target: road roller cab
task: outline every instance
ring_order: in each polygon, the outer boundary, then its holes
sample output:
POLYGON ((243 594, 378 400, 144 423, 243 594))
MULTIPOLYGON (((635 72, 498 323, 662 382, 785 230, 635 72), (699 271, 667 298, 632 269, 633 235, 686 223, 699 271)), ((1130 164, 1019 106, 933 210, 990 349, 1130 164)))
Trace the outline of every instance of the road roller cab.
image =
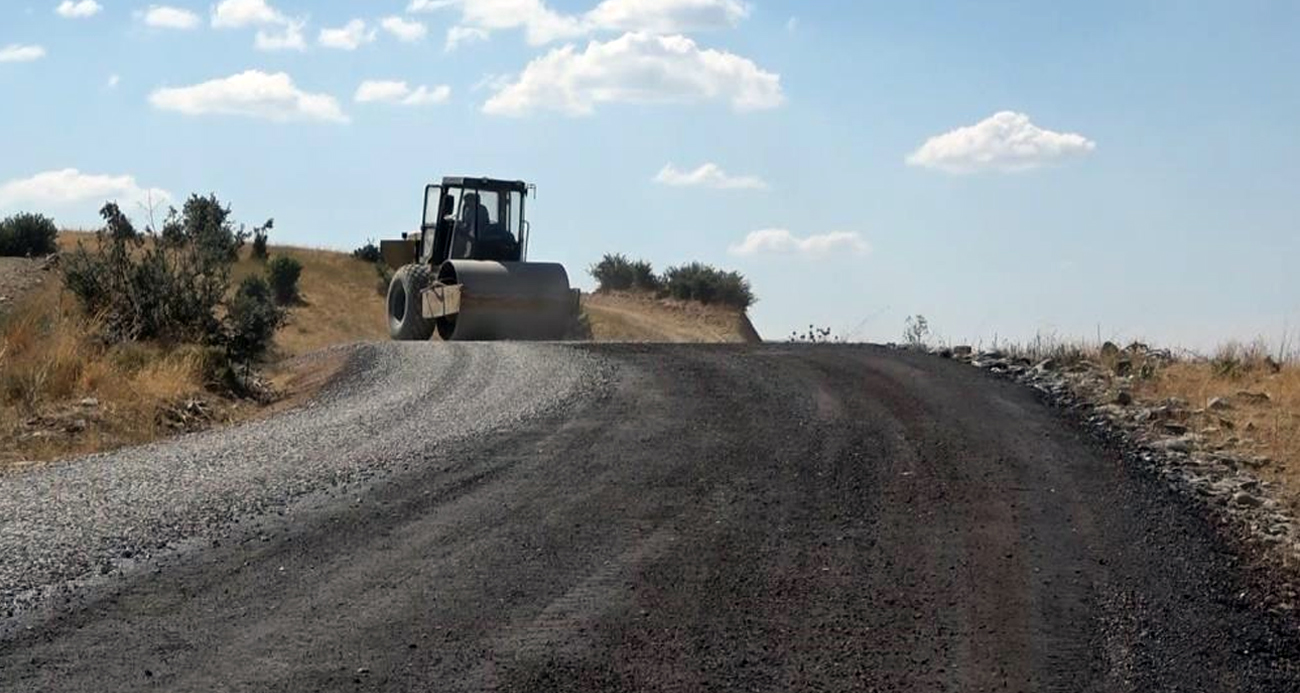
POLYGON ((391 337, 398 340, 428 340, 435 331, 443 340, 563 339, 577 312, 577 292, 570 289, 567 274, 560 264, 527 262, 530 227, 525 216, 526 201, 532 188, 528 183, 485 178, 449 177, 425 188, 420 232, 405 234, 402 240, 381 241, 381 251, 385 262, 396 271, 388 288, 387 309, 391 337))

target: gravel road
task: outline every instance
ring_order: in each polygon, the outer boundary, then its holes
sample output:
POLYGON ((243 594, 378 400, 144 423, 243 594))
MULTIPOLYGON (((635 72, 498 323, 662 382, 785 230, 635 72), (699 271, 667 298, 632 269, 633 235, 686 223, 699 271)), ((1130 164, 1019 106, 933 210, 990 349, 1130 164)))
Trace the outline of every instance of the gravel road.
POLYGON ((1259 607, 1266 579, 1234 552, 1199 508, 1095 445, 1020 387, 936 358, 868 347, 380 344, 357 347, 341 377, 307 407, 250 425, 0 477, 0 586, 12 615, 0 620, 0 690, 277 690, 1244 691, 1300 691, 1300 643, 1295 620, 1259 607))

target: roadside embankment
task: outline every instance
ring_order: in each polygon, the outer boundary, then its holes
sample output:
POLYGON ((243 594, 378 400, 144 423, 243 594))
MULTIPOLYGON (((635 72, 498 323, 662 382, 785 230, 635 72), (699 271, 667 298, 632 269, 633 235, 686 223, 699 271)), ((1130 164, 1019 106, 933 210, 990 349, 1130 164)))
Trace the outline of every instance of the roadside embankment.
MULTIPOLYGON (((1182 357, 1138 343, 1122 348, 1109 342, 1096 349, 1056 349, 1053 355, 1013 349, 976 352, 967 347, 944 347, 933 351, 1033 387, 1053 403, 1076 415, 1095 433, 1121 448, 1132 459, 1147 466, 1177 489, 1202 501, 1242 538, 1288 569, 1300 570, 1300 452, 1300 373, 1294 365, 1284 364, 1259 353, 1229 348, 1210 358, 1182 357)), ((1280 606, 1292 609, 1296 594, 1282 594, 1280 606)))

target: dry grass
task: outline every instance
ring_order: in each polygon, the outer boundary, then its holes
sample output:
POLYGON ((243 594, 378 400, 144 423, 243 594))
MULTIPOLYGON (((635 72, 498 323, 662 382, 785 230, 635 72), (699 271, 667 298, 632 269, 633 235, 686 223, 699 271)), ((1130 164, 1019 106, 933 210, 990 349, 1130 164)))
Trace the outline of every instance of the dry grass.
POLYGON ((714 342, 753 343, 761 341, 745 313, 732 308, 702 305, 698 303, 656 299, 646 294, 618 292, 583 295, 582 307, 587 316, 594 341, 617 342, 714 342))
MULTIPOLYGON (((87 320, 57 279, 48 281, 15 302, 12 312, 0 319, 0 468, 27 461, 41 461, 151 441, 187 427, 232 422, 281 408, 319 387, 338 360, 292 358, 333 344, 387 338, 383 301, 377 293, 375 268, 340 252, 272 246, 271 255, 285 254, 301 261, 304 267, 300 282, 302 302, 292 307, 289 321, 277 335, 271 374, 283 400, 269 408, 214 396, 203 389, 203 350, 193 347, 165 349, 157 345, 132 343, 108 347, 96 340, 96 324, 87 320), (192 422, 182 421, 186 403, 202 401, 205 412, 192 422)), ((248 250, 233 269, 232 287, 246 275, 263 271, 263 263, 247 258, 248 250)), ((93 233, 63 232, 59 239, 61 250, 74 249, 78 241, 93 243, 93 233)))
POLYGON ((1244 363, 1225 373, 1223 364, 1214 359, 1174 363, 1162 369, 1152 378, 1142 382, 1135 392, 1139 400, 1161 401, 1173 397, 1186 401, 1193 410, 1192 430, 1204 436, 1211 444, 1269 458, 1273 463, 1258 472, 1265 478, 1283 483, 1292 503, 1300 507, 1300 368, 1293 364, 1244 363), (1216 399, 1222 400, 1211 409, 1210 402, 1216 399))
POLYGON ((94 325, 85 319, 71 298, 62 294, 56 282, 47 282, 0 323, 0 440, 0 466, 23 460, 41 460, 153 440, 169 429, 160 412, 164 407, 180 404, 203 393, 201 351, 195 349, 165 350, 141 343, 108 348, 94 339, 94 325), (97 400, 95 405, 81 404, 88 397, 97 400))

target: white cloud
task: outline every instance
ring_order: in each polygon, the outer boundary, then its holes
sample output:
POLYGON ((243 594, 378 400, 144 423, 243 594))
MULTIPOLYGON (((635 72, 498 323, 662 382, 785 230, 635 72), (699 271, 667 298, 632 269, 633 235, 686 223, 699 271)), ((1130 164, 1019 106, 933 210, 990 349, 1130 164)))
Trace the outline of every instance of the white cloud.
POLYGON ((585 33, 586 29, 579 18, 560 14, 551 9, 541 0, 414 0, 408 5, 407 12, 429 12, 447 8, 459 8, 461 16, 456 28, 476 30, 475 36, 486 36, 490 31, 523 28, 529 44, 539 45, 560 39, 576 37, 585 33))
POLYGON ((191 11, 170 6, 153 5, 141 15, 143 22, 150 27, 166 29, 189 30, 197 28, 201 22, 199 15, 191 11))
POLYGON ((444 103, 450 98, 451 90, 446 84, 432 87, 420 86, 413 90, 403 81, 367 80, 359 86, 354 96, 355 101, 361 103, 378 102, 412 106, 444 103))
POLYGON ((0 49, 0 63, 19 62, 28 62, 37 60, 42 58, 47 54, 43 46, 31 45, 11 44, 0 49))
POLYGON ((187 87, 157 89, 149 96, 150 103, 156 108, 191 115, 220 114, 246 116, 280 122, 309 120, 346 123, 348 119, 333 96, 305 92, 296 87, 289 75, 282 73, 269 74, 258 70, 249 71, 187 87))
POLYGON ((655 182, 674 187, 704 187, 718 189, 767 189, 767 184, 758 176, 731 176, 715 163, 706 163, 691 171, 679 170, 671 163, 664 166, 655 177, 655 182))
MULTIPOLYGON (((453 7, 460 10, 459 37, 485 38, 492 31, 522 29, 528 42, 534 46, 601 32, 643 32, 659 34, 671 34, 733 27, 750 15, 750 6, 741 0, 605 0, 585 14, 563 14, 553 9, 543 0, 414 0, 408 5, 407 12, 429 12, 453 7)), ((454 48, 459 42, 449 33, 448 47, 454 48)))
POLYGON ((406 82, 400 81, 374 80, 365 80, 358 88, 354 96, 354 100, 361 103, 372 102, 396 101, 408 94, 410 90, 406 82))
POLYGON ((532 61, 515 82, 498 91, 482 107, 487 114, 520 115, 545 108, 573 115, 589 115, 599 103, 689 103, 713 100, 727 101, 738 112, 774 108, 784 103, 779 75, 764 71, 748 59, 723 51, 699 48, 692 40, 683 36, 657 36, 631 32, 609 42, 591 41, 583 52, 566 45, 532 61))
POLYGON ((258 27, 254 43, 255 48, 262 51, 305 50, 307 44, 303 31, 307 20, 291 18, 269 4, 264 0, 223 0, 213 9, 211 22, 213 27, 221 29, 229 29, 249 27, 258 27))
POLYGON ((259 29, 256 34, 254 44, 256 49, 266 51, 296 50, 300 51, 305 50, 307 45, 303 32, 305 22, 291 20, 278 29, 259 29))
POLYGON ((351 51, 355 50, 365 44, 373 42, 376 37, 376 31, 368 28, 365 21, 355 18, 342 27, 322 29, 318 37, 318 43, 325 47, 351 51))
POLYGON ((834 253, 851 253, 857 255, 865 255, 871 251, 870 245, 856 232, 837 231, 824 234, 801 237, 796 236, 786 229, 764 229, 749 233, 742 242, 728 247, 731 254, 744 256, 765 253, 773 253, 785 255, 825 256, 834 253))
POLYGON ((106 82, 106 86, 110 89, 115 89, 120 83, 121 77, 117 74, 111 74, 106 82))
POLYGON ((213 28, 241 28, 251 26, 282 25, 288 23, 288 18, 263 0, 222 0, 213 10, 211 21, 213 28))
POLYGON ((454 5, 459 0, 411 0, 407 7, 407 13, 431 12, 454 5))
POLYGON ((423 23, 405 20, 397 16, 391 16, 383 18, 380 24, 382 28, 400 40, 406 42, 415 42, 424 39, 428 33, 428 29, 423 23))
POLYGON ((63 0, 56 8, 56 13, 62 17, 71 19, 92 17, 102 11, 102 6, 94 0, 80 0, 76 2, 69 0, 63 0))
POLYGON ((460 45, 472 43, 485 40, 489 37, 489 31, 480 28, 460 26, 453 26, 448 29, 444 50, 447 52, 451 52, 457 49, 460 45))
POLYGON ((729 28, 736 26, 750 14, 750 7, 740 0, 605 0, 585 15, 586 24, 598 30, 639 31, 664 34, 681 33, 729 28))
POLYGON ((1027 170, 1091 152, 1096 148, 1095 143, 1077 133, 1060 133, 1042 129, 1030 122, 1028 115, 1009 111, 1002 111, 974 125, 963 127, 930 138, 905 160, 910 165, 936 169, 951 173, 970 173, 987 170, 1010 172, 1027 170))
POLYGON ((0 184, 0 208, 34 207, 41 208, 65 207, 77 203, 90 201, 97 204, 107 201, 116 201, 120 204, 144 203, 151 201, 155 204, 164 203, 171 199, 171 195, 163 189, 141 187, 132 175, 100 175, 84 174, 73 168, 39 173, 29 178, 13 180, 0 184))

